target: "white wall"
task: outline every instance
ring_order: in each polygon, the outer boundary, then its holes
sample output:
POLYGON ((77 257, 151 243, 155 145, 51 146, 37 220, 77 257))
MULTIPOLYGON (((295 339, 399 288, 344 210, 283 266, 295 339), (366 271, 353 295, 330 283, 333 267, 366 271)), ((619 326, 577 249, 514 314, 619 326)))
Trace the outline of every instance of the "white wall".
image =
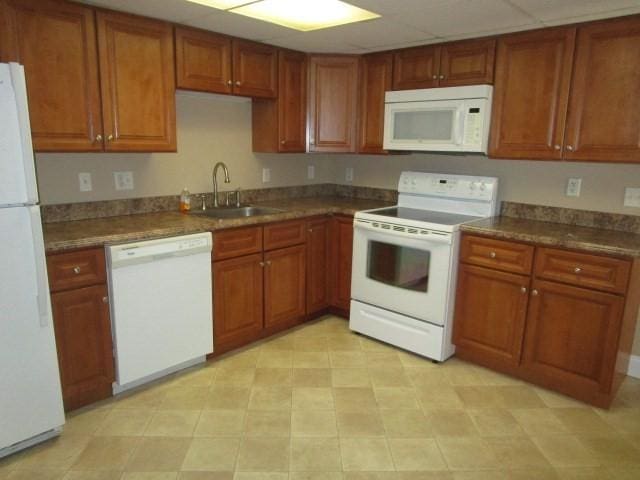
POLYGON ((212 191, 212 169, 216 162, 223 161, 229 166, 231 185, 223 185, 220 178, 221 190, 239 187, 243 189, 334 182, 334 160, 325 155, 279 154, 254 154, 251 150, 251 104, 249 99, 187 92, 177 92, 177 125, 178 153, 99 154, 95 153, 53 154, 37 154, 36 159, 41 200, 43 204, 51 204, 179 194, 185 185, 192 192, 212 191), (133 171, 135 187, 134 191, 115 191, 113 171, 133 171), (79 192, 78 176, 80 172, 92 173, 93 192, 79 192), (271 183, 262 184, 262 167, 271 168, 271 183), (315 180, 307 180, 307 164, 315 164, 315 180))

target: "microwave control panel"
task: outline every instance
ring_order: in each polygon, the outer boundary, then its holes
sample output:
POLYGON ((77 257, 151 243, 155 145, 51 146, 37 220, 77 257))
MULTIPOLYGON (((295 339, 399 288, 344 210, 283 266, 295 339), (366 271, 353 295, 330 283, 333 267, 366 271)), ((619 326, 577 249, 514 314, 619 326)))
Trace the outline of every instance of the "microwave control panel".
POLYGON ((484 120, 484 113, 481 107, 466 107, 464 115, 464 128, 463 145, 482 145, 482 135, 484 120))

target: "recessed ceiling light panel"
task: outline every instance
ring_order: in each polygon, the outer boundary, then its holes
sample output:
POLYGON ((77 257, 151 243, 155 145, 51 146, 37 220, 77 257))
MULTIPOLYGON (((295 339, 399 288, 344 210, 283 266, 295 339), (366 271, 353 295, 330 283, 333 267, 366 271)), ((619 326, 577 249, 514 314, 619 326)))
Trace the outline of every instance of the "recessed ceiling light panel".
POLYGON ((232 12, 302 31, 310 31, 372 19, 381 17, 377 14, 338 0, 262 0, 228 10, 232 12))
POLYGON ((245 4, 250 3, 250 0, 187 0, 187 1, 214 8, 222 10, 226 10, 232 8, 240 6, 245 4))

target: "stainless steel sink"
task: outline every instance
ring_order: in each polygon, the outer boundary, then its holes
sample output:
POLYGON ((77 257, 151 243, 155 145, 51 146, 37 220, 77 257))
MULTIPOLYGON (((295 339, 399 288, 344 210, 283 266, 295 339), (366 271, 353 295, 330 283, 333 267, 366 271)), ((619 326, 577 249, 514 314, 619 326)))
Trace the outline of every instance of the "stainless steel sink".
POLYGON ((210 209, 202 211, 196 210, 191 212, 192 214, 201 215, 213 218, 235 218, 250 217, 280 213, 284 212, 284 210, 269 207, 247 206, 242 207, 223 207, 210 209))

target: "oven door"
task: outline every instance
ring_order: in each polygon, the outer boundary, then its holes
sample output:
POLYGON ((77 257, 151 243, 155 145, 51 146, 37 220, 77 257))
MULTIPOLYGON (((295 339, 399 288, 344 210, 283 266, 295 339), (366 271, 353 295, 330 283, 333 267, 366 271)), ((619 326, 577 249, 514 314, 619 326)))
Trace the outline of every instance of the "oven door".
POLYGON ((453 235, 449 234, 415 235, 382 230, 356 221, 354 232, 352 277, 352 299, 442 326, 446 318, 449 291, 453 235))

